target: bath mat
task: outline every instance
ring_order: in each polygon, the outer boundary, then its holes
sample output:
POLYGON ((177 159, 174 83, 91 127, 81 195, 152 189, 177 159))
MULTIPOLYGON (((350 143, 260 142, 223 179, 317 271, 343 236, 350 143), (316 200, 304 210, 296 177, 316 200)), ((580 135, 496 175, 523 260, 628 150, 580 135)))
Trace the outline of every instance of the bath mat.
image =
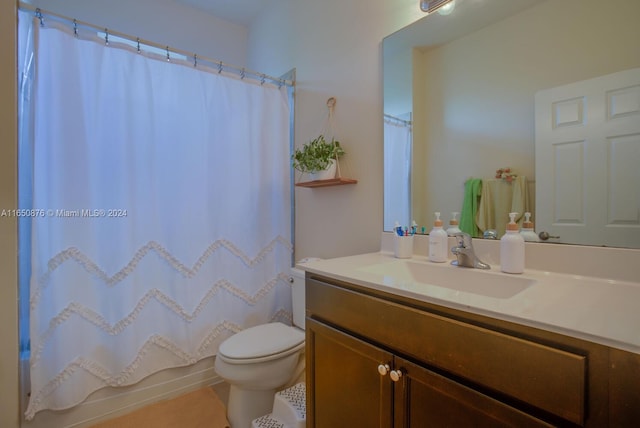
POLYGON ((174 398, 149 405, 122 416, 96 424, 92 428, 188 428, 229 428, 230 425, 226 417, 226 408, 214 390, 209 386, 174 398))

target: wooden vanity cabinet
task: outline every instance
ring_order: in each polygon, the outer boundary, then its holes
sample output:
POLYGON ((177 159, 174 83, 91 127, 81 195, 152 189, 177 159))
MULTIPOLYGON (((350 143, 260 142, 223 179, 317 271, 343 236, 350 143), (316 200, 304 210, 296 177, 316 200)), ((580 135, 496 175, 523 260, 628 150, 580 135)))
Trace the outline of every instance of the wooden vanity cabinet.
POLYGON ((307 427, 418 427, 546 427, 551 426, 530 416, 402 358, 312 319, 308 319, 306 326, 312 378, 308 378, 309 403, 314 403, 307 407, 307 427), (389 373, 383 375, 377 367, 382 364, 388 366, 389 373), (393 370, 402 375, 394 382, 389 374, 393 370))
POLYGON ((640 360, 636 355, 550 332, 413 300, 307 273, 306 287, 307 311, 307 426, 320 428, 353 427, 503 427, 584 426, 589 427, 640 426, 640 360))
POLYGON ((310 385, 307 379, 308 395, 315 406, 307 406, 307 427, 391 427, 393 414, 392 403, 392 383, 378 373, 377 367, 383 362, 391 362, 393 358, 392 354, 368 343, 311 319, 307 319, 305 325, 307 337, 306 358, 311 357, 313 380, 310 385))

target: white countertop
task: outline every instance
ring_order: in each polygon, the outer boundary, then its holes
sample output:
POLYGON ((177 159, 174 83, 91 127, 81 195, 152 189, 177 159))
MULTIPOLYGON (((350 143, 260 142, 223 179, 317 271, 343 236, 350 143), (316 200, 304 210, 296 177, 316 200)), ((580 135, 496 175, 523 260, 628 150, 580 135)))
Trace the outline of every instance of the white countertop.
POLYGON ((298 266, 307 271, 358 285, 415 299, 421 301, 543 329, 640 354, 640 283, 590 277, 528 269, 522 275, 513 275, 500 272, 499 266, 493 266, 490 271, 456 267, 446 263, 430 263, 425 256, 415 256, 410 259, 397 259, 389 252, 380 252, 323 260, 315 260, 298 266), (485 292, 473 288, 472 281, 466 281, 461 287, 430 284, 424 275, 417 280, 406 266, 423 268, 438 277, 450 275, 467 278, 471 275, 491 275, 487 277, 478 276, 479 283, 489 283, 488 279, 499 279, 503 284, 517 283, 515 292, 485 292), (465 270, 463 274, 451 270, 465 270))

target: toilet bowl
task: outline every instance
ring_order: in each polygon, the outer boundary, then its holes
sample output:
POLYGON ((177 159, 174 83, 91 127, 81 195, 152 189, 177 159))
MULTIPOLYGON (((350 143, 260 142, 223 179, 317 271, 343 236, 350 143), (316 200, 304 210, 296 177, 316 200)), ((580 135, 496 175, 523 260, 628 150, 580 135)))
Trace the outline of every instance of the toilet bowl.
POLYGON ((233 335, 221 343, 215 361, 215 372, 230 385, 227 409, 227 416, 232 428, 250 428, 252 420, 270 412, 275 394, 278 390, 299 381, 304 374, 304 348, 305 344, 304 321, 304 271, 293 268, 291 274, 293 316, 294 326, 289 326, 279 322, 264 324, 248 328, 233 335))

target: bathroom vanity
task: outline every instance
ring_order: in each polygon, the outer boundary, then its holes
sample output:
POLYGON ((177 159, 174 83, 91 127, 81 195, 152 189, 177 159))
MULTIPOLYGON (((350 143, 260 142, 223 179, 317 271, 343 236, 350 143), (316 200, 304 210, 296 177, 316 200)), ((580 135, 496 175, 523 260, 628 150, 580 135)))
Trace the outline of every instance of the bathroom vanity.
POLYGON ((601 311, 611 304, 598 286, 623 287, 627 298, 640 297, 640 289, 632 282, 602 281, 529 270, 522 277, 430 263, 423 258, 400 260, 382 252, 316 262, 306 266, 307 419, 307 427, 441 427, 488 426, 533 427, 554 426, 617 427, 640 426, 640 357, 639 314, 625 312, 639 303, 620 307, 603 321, 601 311), (581 294, 572 296, 571 280, 582 281, 581 294), (594 316, 598 322, 581 322, 594 316))

